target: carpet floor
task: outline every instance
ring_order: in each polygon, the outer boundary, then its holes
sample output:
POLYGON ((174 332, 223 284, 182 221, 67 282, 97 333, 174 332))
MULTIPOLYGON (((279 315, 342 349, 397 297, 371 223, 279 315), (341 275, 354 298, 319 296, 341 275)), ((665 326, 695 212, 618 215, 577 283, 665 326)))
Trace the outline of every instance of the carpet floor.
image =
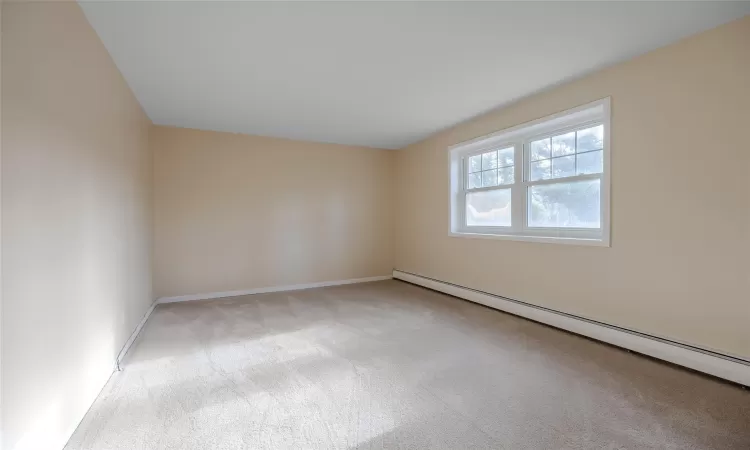
POLYGON ((750 392, 740 387, 513 316, 398 281, 383 282, 160 305, 156 309, 124 362, 124 369, 113 376, 68 443, 67 450, 84 449, 528 449, 750 449, 750 392))

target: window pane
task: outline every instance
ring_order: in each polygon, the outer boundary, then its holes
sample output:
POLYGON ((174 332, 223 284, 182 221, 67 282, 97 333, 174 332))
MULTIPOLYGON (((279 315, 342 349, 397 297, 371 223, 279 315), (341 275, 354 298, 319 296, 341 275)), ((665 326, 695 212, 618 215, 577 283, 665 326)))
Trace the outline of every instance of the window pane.
POLYGON ((575 155, 570 156, 566 156, 552 159, 552 178, 559 178, 563 177, 574 176, 576 171, 575 160, 575 155))
POLYGON ((571 132, 561 135, 555 136, 551 138, 551 151, 552 157, 559 156, 567 155, 575 153, 575 148, 576 132, 571 132))
POLYGON ((481 171, 481 155, 476 155, 469 158, 469 172, 477 172, 481 171))
POLYGON ((482 170, 485 170, 497 168, 497 152, 495 151, 482 154, 482 170))
POLYGON ((529 167, 530 171, 529 181, 535 181, 543 179, 550 179, 550 167, 551 165, 550 160, 541 160, 541 161, 529 163, 529 167))
POLYGON ((467 226, 511 226, 511 189, 500 189, 496 190, 468 193, 466 196, 466 216, 467 226))
POLYGON ((601 173, 603 170, 603 150, 591 152, 577 155, 578 160, 577 165, 577 173, 582 174, 601 173))
POLYGON ((497 184, 497 171, 495 170, 488 170, 490 171, 486 171, 482 172, 482 176, 483 184, 484 187, 492 186, 496 186, 497 184))
POLYGON ((482 187, 482 180, 481 173, 473 173, 468 175, 468 189, 472 189, 482 187))
POLYGON ((514 147, 506 148, 498 151, 498 166, 507 166, 514 165, 514 147))
POLYGON ((598 150, 603 148, 603 125, 599 125, 587 129, 581 130, 577 132, 577 150, 579 153, 594 150, 598 150))
POLYGON ((502 168, 498 170, 498 184, 502 185, 505 184, 510 184, 514 183, 514 167, 510 167, 502 168))
POLYGON ((591 180, 533 186, 529 187, 529 218, 528 223, 529 227, 593 228, 600 228, 600 180, 591 180))
POLYGON ((550 156, 550 139, 549 138, 541 140, 532 141, 530 145, 530 160, 533 161, 549 158, 550 156))

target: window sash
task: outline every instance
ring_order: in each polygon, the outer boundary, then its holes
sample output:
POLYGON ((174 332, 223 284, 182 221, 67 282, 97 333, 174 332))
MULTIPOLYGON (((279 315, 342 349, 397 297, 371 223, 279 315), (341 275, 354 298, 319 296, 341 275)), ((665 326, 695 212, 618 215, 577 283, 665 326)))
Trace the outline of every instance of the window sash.
POLYGON ((522 159, 518 159, 523 155, 522 148, 519 153, 519 147, 523 144, 518 141, 505 142, 507 143, 494 144, 481 147, 466 153, 461 158, 461 189, 466 192, 479 192, 483 190, 490 190, 500 188, 507 188, 516 185, 520 179, 518 168, 522 159), (480 171, 470 172, 469 158, 476 156, 492 151, 499 151, 510 147, 514 148, 514 161, 513 165, 499 165, 493 169, 485 169, 481 167, 480 171), (514 183, 508 183, 499 185, 475 188, 468 188, 470 174, 480 174, 488 170, 495 170, 506 169, 510 167, 514 167, 514 183))
MULTIPOLYGON (((532 163, 530 153, 531 142, 549 138, 570 132, 577 131, 601 125, 604 125, 604 121, 600 119, 595 120, 591 120, 568 126, 559 128, 528 136, 522 141, 523 151, 522 159, 523 163, 523 177, 522 179, 524 183, 534 183, 545 182, 555 180, 571 179, 571 181, 575 181, 574 179, 583 175, 575 175, 567 177, 563 177, 546 179, 533 181, 529 181, 530 175, 530 164, 532 163)), ((550 150, 550 158, 546 158, 533 161, 534 162, 547 160, 552 161, 563 156, 574 156, 578 155, 577 146, 576 142, 576 152, 568 155, 553 157, 550 150)), ((588 175, 603 175, 604 171, 604 163, 601 171, 597 174, 585 174, 588 175)), ((604 148, 606 144, 603 141, 601 150, 604 158, 604 148)), ((584 154, 599 150, 593 150, 591 151, 581 152, 580 154, 584 154)))
POLYGON ((555 179, 534 181, 535 182, 523 182, 524 198, 523 229, 524 233, 538 230, 547 234, 552 231, 579 232, 586 234, 597 235, 603 232, 604 222, 602 219, 603 197, 602 186, 604 182, 602 173, 587 174, 555 179), (599 227, 595 228, 573 227, 532 227, 528 225, 529 219, 528 204, 530 187, 560 184, 568 184, 580 181, 589 181, 591 180, 600 180, 600 186, 599 202, 600 212, 600 222, 599 227))

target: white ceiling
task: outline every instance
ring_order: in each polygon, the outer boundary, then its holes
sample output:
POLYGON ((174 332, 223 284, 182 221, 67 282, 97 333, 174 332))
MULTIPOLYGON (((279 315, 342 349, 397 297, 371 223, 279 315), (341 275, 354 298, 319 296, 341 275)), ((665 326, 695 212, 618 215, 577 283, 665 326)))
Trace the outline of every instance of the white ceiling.
POLYGON ((155 124, 397 149, 459 122, 542 89, 642 53, 750 13, 750 2, 499 2, 495 3, 429 2, 160 2, 82 2, 83 10, 151 119, 155 124))

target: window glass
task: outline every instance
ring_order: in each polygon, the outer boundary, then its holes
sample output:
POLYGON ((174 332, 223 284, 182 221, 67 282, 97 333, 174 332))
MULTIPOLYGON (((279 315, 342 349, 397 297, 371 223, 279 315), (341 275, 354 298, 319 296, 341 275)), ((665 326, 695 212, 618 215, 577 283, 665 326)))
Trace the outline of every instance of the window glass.
POLYGON ((482 183, 483 187, 491 187, 497 185, 497 170, 489 170, 481 172, 482 176, 482 183))
POLYGON ((512 146, 508 148, 502 149, 498 151, 498 163, 499 167, 505 167, 514 165, 514 156, 515 150, 512 146))
POLYGON ((466 194, 466 224, 469 226, 511 226, 511 189, 499 189, 497 190, 474 192, 466 194))
POLYGON ((481 171, 481 162, 482 158, 481 155, 477 155, 469 158, 469 173, 477 172, 481 171))
POLYGON ((544 160, 537 161, 535 162, 531 162, 529 166, 530 170, 530 174, 529 181, 535 181, 547 179, 551 178, 551 162, 548 158, 544 160))
POLYGON ((489 169, 493 169, 497 168, 497 151, 491 151, 493 152, 482 153, 482 170, 484 171, 489 169))
POLYGON ((539 185, 529 187, 528 204, 528 226, 533 227, 580 228, 600 228, 600 179, 539 185))
POLYGON ((588 174, 601 173, 603 170, 603 150, 577 154, 577 174, 588 174))
POLYGON ((576 175, 576 158, 575 154, 570 156, 567 156, 555 158, 552 159, 552 178, 559 178, 572 176, 576 175))
POLYGON ((550 159, 550 138, 530 142, 530 161, 536 161, 542 159, 550 159))
POLYGON ((478 188, 482 187, 482 180, 481 173, 471 173, 468 177, 468 189, 471 189, 478 188))
POLYGON ((603 147, 603 125, 599 125, 594 127, 584 129, 577 132, 577 151, 580 153, 596 150, 601 150, 603 147))
POLYGON ((513 184, 514 182, 514 169, 511 165, 511 167, 505 167, 498 170, 498 185, 513 184))
POLYGON ((576 136, 575 132, 571 132, 564 134, 551 137, 551 156, 556 157, 568 155, 575 153, 576 143, 576 136))

